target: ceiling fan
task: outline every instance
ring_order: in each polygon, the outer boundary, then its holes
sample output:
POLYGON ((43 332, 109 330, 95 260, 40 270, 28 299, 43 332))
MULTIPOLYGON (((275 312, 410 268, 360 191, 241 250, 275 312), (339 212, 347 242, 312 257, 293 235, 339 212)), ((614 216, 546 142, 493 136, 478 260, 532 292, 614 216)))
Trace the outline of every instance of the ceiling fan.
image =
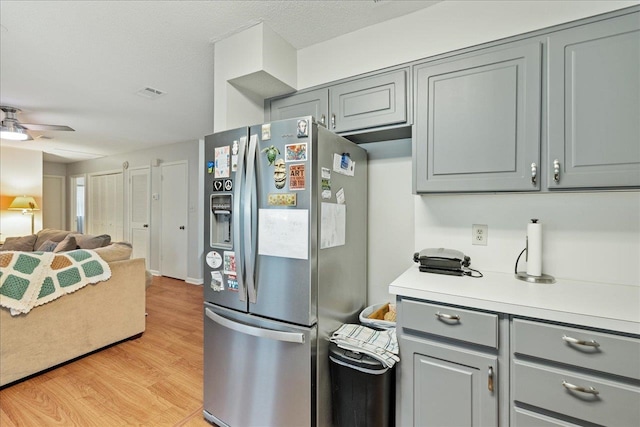
POLYGON ((0 138, 21 141, 34 139, 27 133, 27 130, 36 131, 74 131, 74 129, 68 126, 60 125, 35 124, 25 123, 20 123, 15 115, 22 110, 10 106, 0 105, 0 109, 3 113, 4 117, 0 123, 0 138))

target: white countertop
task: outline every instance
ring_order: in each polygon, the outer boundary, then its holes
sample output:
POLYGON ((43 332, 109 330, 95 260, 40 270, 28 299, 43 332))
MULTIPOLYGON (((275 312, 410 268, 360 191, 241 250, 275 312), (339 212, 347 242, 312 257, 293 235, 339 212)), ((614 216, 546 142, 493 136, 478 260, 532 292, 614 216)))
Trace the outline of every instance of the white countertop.
POLYGON ((553 321, 562 322, 640 335, 640 286, 608 284, 558 279, 552 284, 535 284, 516 279, 514 274, 485 272, 483 278, 460 277, 420 272, 417 265, 409 269, 390 284, 389 289, 390 294, 456 305, 553 321))

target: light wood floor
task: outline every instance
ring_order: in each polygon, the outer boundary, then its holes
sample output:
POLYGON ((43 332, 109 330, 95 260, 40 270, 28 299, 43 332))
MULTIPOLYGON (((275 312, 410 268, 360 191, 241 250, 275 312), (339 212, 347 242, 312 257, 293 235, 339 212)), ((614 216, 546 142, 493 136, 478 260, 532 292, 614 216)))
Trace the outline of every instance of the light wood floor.
POLYGON ((155 426, 212 426, 203 419, 202 410, 203 321, 202 316, 203 291, 201 286, 187 284, 182 281, 161 277, 154 277, 153 283, 147 290, 147 316, 146 330, 140 338, 123 342, 6 388, 0 391, 0 427, 53 426, 123 426, 132 425, 155 426))

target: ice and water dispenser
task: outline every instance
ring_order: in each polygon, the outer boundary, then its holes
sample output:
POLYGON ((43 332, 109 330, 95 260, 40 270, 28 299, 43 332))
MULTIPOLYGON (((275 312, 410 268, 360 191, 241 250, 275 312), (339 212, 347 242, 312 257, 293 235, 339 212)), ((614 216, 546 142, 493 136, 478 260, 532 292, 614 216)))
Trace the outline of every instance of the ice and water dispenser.
POLYGON ((233 233, 232 214, 232 194, 212 194, 210 198, 210 207, 211 211, 210 218, 210 243, 211 247, 216 247, 228 249, 232 248, 233 233))

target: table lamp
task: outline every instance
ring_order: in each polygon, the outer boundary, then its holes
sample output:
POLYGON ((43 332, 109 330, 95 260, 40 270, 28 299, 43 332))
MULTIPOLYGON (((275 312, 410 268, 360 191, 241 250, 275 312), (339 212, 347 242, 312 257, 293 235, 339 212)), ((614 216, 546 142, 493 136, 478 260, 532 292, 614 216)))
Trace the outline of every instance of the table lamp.
POLYGON ((34 215, 33 211, 40 210, 34 198, 30 196, 17 196, 12 202, 8 208, 10 210, 22 210, 23 214, 31 214, 31 234, 34 234, 34 215))

